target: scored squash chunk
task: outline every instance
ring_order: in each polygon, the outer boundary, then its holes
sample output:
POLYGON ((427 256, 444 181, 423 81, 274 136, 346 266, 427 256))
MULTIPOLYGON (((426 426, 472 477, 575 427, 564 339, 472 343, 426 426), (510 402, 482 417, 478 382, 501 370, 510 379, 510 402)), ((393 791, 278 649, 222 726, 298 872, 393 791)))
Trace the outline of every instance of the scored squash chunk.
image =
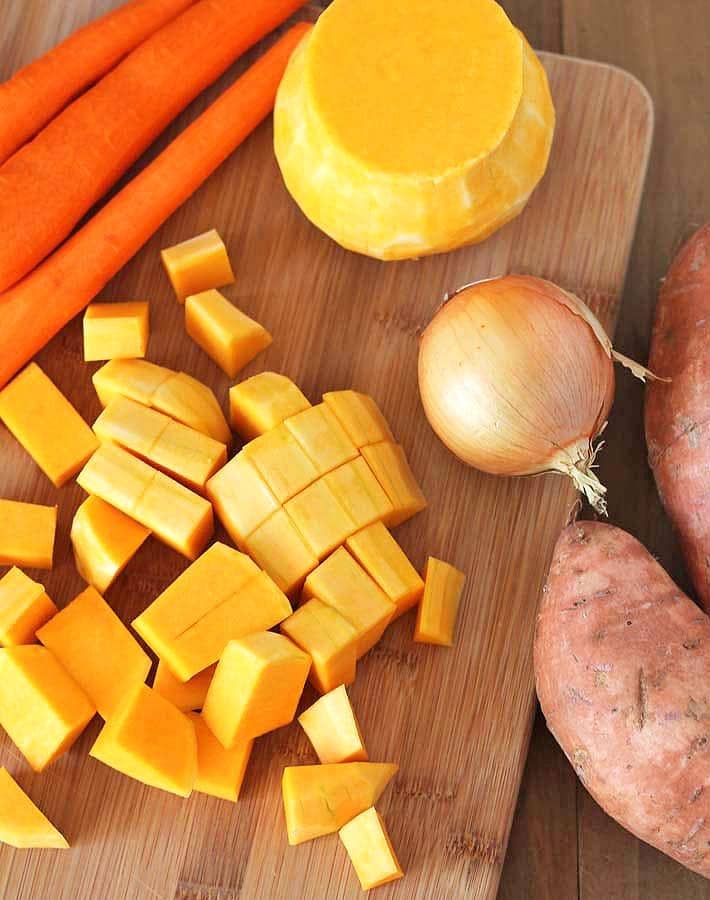
POLYGON ((286 376, 275 372, 261 372, 231 387, 229 393, 231 426, 246 440, 250 440, 276 427, 286 419, 308 408, 311 404, 294 382, 286 376))
POLYGON ((236 745, 230 749, 224 748, 207 726, 202 716, 192 713, 188 716, 194 724, 197 740, 198 765, 195 791, 230 801, 237 802, 253 746, 253 741, 249 740, 236 745))
POLYGON ((32 580, 20 569, 13 567, 0 580, 0 645, 9 646, 28 644, 35 642, 36 631, 57 613, 57 609, 41 584, 32 580))
POLYGON ((346 849, 364 891, 369 890, 403 877, 403 872, 392 845, 383 820, 375 808, 371 807, 354 818, 340 829, 339 836, 346 849))
POLYGON ((382 520, 389 527, 395 527, 415 515, 427 506, 427 502, 414 476, 404 451, 400 445, 390 442, 382 442, 361 448, 362 454, 393 505, 393 512, 382 520))
POLYGON ((326 474, 323 479, 335 495, 354 523, 358 530, 380 520, 390 521, 394 514, 394 506, 363 457, 359 457, 326 474))
POLYGON ((279 509, 245 540, 245 549, 269 575, 284 593, 291 595, 299 589, 307 576, 318 564, 318 559, 284 509, 279 509))
POLYGON ((174 676, 168 666, 163 662, 159 660, 152 686, 154 690, 183 712, 187 712, 202 709, 207 692, 216 668, 216 663, 210 666, 184 683, 174 676))
POLYGON ((275 152, 288 190, 309 219, 346 248, 383 259, 413 258, 482 240, 521 211, 546 169, 554 126, 554 112, 544 69, 527 43, 494 0, 451 0, 439 4, 424 0, 335 0, 293 53, 277 96, 274 115, 275 152))
POLYGON ((284 509, 317 557, 321 560, 343 543, 355 529, 355 524, 326 483, 320 478, 286 503, 284 509))
POLYGON ((40 848, 68 849, 69 845, 67 841, 17 784, 4 767, 0 767, 0 842, 19 849, 40 848))
POLYGON ((303 604, 290 616, 281 623, 279 630, 311 656, 312 665, 308 680, 323 695, 342 684, 351 684, 356 676, 358 634, 354 626, 335 609, 316 598, 312 598, 303 604))
POLYGON ((240 451, 207 482, 206 492, 221 522, 236 545, 242 547, 249 536, 275 512, 280 508, 278 501, 247 455, 240 451))
POLYGON ((325 393, 323 397, 324 403, 332 410, 352 441, 358 448, 382 441, 395 441, 387 422, 373 398, 368 395, 352 390, 342 390, 325 393))
POLYGON ((52 569, 54 543, 57 518, 57 506, 52 507, 9 500, 0 498, 0 565, 14 565, 47 569, 52 569))
POLYGON ((283 424, 245 444, 242 452, 250 459, 279 502, 284 503, 317 479, 319 473, 312 461, 289 430, 283 424))
POLYGON ((300 715, 298 720, 309 739, 321 763, 336 763, 358 761, 366 761, 368 757, 360 729, 349 699, 345 686, 342 685, 320 698, 300 715))
POLYGON ((430 643, 446 646, 453 646, 455 630, 461 594, 466 580, 464 573, 447 563, 429 556, 424 573, 425 586, 418 612, 414 638, 415 642, 430 643))
POLYGON ((358 450, 334 414, 326 404, 321 403, 285 420, 284 424, 313 463, 319 475, 323 475, 352 459, 358 456, 358 450))
POLYGON ((183 302, 187 296, 229 284, 235 280, 225 245, 215 228, 161 251, 161 259, 179 302, 183 302))
POLYGON ((149 304, 145 301, 110 303, 91 303, 86 309, 83 320, 84 361, 108 360, 118 358, 141 358, 145 356, 149 337, 149 304))

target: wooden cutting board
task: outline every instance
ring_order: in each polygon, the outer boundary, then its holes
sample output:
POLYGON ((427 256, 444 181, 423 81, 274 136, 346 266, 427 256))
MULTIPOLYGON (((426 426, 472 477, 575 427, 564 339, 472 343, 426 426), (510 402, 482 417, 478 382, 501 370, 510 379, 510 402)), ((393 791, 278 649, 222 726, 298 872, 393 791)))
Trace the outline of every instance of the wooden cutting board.
MULTIPOLYGON (((187 371, 211 384, 225 402, 229 382, 185 335, 179 308, 159 264, 159 249, 214 226, 225 236, 238 277, 228 295, 275 334, 274 344, 244 374, 271 368, 291 375, 315 401, 324 390, 352 387, 374 394, 392 424, 430 501, 430 509, 398 530, 398 537, 419 567, 429 553, 445 558, 469 573, 455 649, 414 645, 412 613, 396 623, 360 666, 351 694, 373 761, 398 761, 401 771, 380 804, 407 876, 379 891, 378 897, 489 900, 495 896, 529 740, 535 701, 531 655, 536 606, 555 538, 574 504, 574 493, 560 476, 505 481, 485 476, 454 460, 431 432, 419 404, 416 379, 418 337, 449 289, 478 278, 515 271, 547 276, 586 298, 610 329, 614 324, 634 230, 652 133, 653 112, 643 86, 620 69, 544 54, 558 115, 558 126, 549 172, 522 217, 480 246, 421 261, 385 264, 347 253, 310 226, 283 189, 271 148, 271 124, 265 124, 158 233, 102 294, 103 299, 151 299, 150 360, 187 371)), ((6 900, 337 900, 362 896, 356 878, 336 835, 291 849, 287 844, 278 788, 283 765, 316 761, 297 724, 258 741, 238 805, 195 794, 187 802, 127 780, 87 756, 100 724, 95 720, 71 752, 40 777, 34 775, 6 737, 0 741, 0 760, 70 839, 71 852, 0 850, 0 896, 6 900)), ((73 568, 67 531, 83 492, 74 484, 57 492, 5 430, 0 429, 0 496, 60 505, 55 570, 37 574, 55 601, 64 606, 83 586, 73 568)), ((75 0, 71 16, 57 0, 27 3, 0 0, 1 17, 11 25, 0 47, 0 77, 53 44, 68 28, 110 7, 111 1, 75 0)), ((184 560, 151 539, 107 596, 127 623, 187 565, 184 560)), ((89 379, 96 366, 82 363, 80 321, 74 321, 38 356, 39 363, 91 422, 100 410, 89 379)), ((233 71, 178 119, 158 147, 190 120, 235 76, 233 71)))

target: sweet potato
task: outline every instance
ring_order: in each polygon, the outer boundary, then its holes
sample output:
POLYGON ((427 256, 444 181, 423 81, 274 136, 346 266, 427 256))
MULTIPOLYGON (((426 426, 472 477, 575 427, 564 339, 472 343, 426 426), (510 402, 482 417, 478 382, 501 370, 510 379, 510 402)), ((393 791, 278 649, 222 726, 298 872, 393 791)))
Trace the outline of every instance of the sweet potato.
POLYGON ((697 232, 681 250, 672 265, 660 292, 652 341, 649 366, 655 374, 672 379, 667 383, 657 381, 649 383, 646 396, 645 421, 649 460, 663 504, 678 533, 688 569, 699 599, 706 610, 710 612, 710 223, 697 232))
POLYGON ((549 727, 587 789, 606 812, 633 833, 693 870, 710 878, 710 619, 687 597, 639 542, 623 531, 608 524, 583 522, 567 527, 558 540, 538 618, 535 643, 536 686, 540 703, 549 727))

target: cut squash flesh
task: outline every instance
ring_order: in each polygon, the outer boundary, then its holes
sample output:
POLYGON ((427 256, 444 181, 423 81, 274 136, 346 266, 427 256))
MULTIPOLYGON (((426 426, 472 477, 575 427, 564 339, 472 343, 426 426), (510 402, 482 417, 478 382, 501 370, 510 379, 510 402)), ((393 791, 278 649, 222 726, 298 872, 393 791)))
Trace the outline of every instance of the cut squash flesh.
POLYGON ((0 498, 0 565, 12 565, 52 569, 53 554, 57 517, 57 506, 50 507, 0 498))
POLYGON ((152 687, 159 694, 169 701, 181 711, 188 712, 202 709, 217 664, 215 664, 200 672, 186 682, 182 682, 174 676, 168 666, 163 662, 159 660, 152 687))
POLYGON ((402 877, 403 872, 392 845, 383 820, 373 806, 346 824, 339 832, 340 839, 345 847, 358 876, 363 890, 367 891, 402 877))
POLYGON ((190 712, 189 717, 194 726, 197 740, 198 766, 195 791, 234 802, 238 799, 253 746, 253 741, 248 741, 226 750, 212 733, 201 716, 190 712))
POLYGON ((20 569, 13 567, 0 580, 0 646, 10 646, 28 644, 35 642, 36 631, 57 613, 57 608, 45 592, 43 585, 32 580, 20 569))
POLYGON ((360 729, 349 699, 345 686, 341 686, 324 695, 298 717, 298 721, 308 737, 321 763, 338 763, 369 760, 360 729))
POLYGON ((23 791, 10 775, 5 768, 0 768, 0 842, 20 849, 41 848, 68 849, 69 845, 64 837, 51 823, 23 791))

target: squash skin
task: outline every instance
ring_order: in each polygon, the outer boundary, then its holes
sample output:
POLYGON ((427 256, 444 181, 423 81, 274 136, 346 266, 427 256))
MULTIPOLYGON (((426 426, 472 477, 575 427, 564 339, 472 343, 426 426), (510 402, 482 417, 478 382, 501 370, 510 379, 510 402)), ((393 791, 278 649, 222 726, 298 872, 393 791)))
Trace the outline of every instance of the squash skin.
POLYGON ((583 522, 567 527, 558 540, 539 612, 535 643, 535 668, 538 697, 549 727, 589 792, 606 812, 635 835, 698 873, 710 878, 710 693, 710 621, 677 586, 640 543, 618 528, 602 523, 583 522))

